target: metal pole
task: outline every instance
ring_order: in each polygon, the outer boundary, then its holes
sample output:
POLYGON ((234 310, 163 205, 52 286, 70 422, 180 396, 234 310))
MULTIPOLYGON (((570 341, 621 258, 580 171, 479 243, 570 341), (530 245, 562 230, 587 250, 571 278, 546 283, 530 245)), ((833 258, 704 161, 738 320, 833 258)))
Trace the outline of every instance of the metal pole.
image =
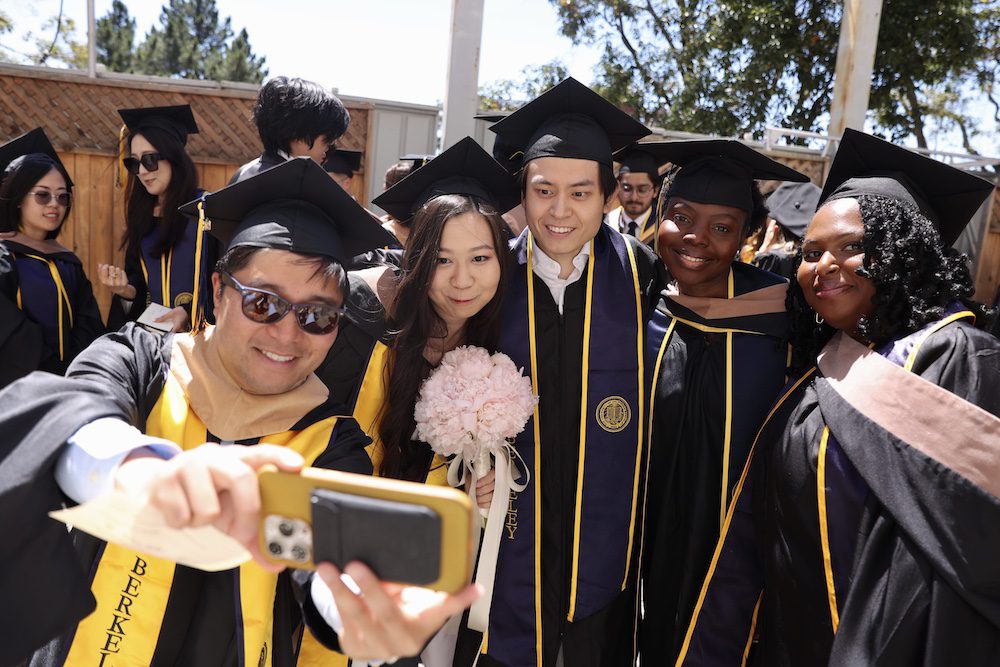
POLYGON ((474 116, 478 110, 478 76, 484 8, 484 0, 453 0, 452 5, 450 50, 448 70, 447 90, 444 102, 443 127, 443 150, 463 139, 474 134, 475 126, 474 116))
POLYGON ((862 131, 868 106, 883 0, 845 0, 836 65, 833 96, 828 135, 839 138, 847 127, 862 131))
POLYGON ((96 26, 94 0, 87 0, 88 38, 88 77, 96 77, 96 26))

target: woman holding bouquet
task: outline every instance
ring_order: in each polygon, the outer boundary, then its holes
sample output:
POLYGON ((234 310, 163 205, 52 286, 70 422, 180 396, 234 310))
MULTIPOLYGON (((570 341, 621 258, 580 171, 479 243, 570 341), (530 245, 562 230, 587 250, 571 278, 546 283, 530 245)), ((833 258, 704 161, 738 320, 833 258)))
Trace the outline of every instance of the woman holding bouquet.
POLYGON ((1000 566, 995 556, 1000 548, 1000 363, 1000 342, 981 329, 989 324, 982 305, 969 301, 974 285, 964 260, 950 246, 994 187, 985 180, 862 133, 847 130, 832 165, 819 208, 807 229, 789 302, 800 371, 770 413, 755 442, 751 462, 741 477, 677 664, 694 665, 744 665, 754 635, 760 633, 754 663, 809 665, 994 665, 1000 648, 1000 566))

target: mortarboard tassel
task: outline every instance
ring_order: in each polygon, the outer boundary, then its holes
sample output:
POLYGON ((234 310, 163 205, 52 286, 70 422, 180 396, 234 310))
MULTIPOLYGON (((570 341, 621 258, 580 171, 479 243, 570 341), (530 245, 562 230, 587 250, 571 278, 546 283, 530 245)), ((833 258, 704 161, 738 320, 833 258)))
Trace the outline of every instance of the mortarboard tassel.
POLYGON ((206 300, 200 293, 202 286, 202 274, 205 267, 202 266, 204 233, 211 228, 211 221, 206 218, 204 208, 205 197, 207 193, 203 192, 197 205, 198 213, 198 228, 196 233, 195 268, 191 317, 191 334, 195 335, 203 330, 206 324, 206 317, 204 312, 204 304, 206 300))
POLYGON ((122 125, 119 135, 117 168, 118 172, 116 183, 117 187, 120 189, 125 187, 127 178, 127 172, 124 165, 124 160, 126 156, 127 144, 127 126, 122 125))

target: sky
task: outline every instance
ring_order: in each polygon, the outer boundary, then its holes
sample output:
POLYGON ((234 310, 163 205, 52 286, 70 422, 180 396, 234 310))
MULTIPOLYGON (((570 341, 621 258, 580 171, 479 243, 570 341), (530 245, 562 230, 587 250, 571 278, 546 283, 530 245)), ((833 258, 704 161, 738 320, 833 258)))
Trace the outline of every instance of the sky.
MULTIPOLYGON (((245 26, 255 53, 266 57, 270 75, 299 76, 338 90, 339 94, 433 105, 443 100, 446 92, 451 0, 216 0, 221 17, 231 16, 234 33, 245 26)), ((501 79, 516 79, 527 65, 541 65, 560 58, 572 76, 590 84, 601 49, 576 45, 560 34, 556 11, 549 0, 486 0, 479 74, 480 86, 501 79)), ((37 32, 44 20, 59 13, 60 0, 0 0, 0 9, 13 19, 16 34, 3 36, 2 44, 29 51, 32 45, 18 40, 29 27, 37 32)), ((982 100, 971 108, 989 131, 972 141, 983 154, 1000 156, 1000 133, 993 130, 992 107, 982 100)), ((158 20, 164 0, 125 0, 130 12, 136 19, 140 39, 158 20)), ((75 19, 79 41, 86 38, 86 0, 62 0, 65 15, 75 19)), ((963 152, 958 132, 938 133, 931 146, 936 149, 963 152)), ((94 0, 97 17, 109 12, 112 0, 94 0)))
MULTIPOLYGON (((344 95, 376 98, 433 105, 444 99, 447 75, 451 0, 221 0, 217 0, 220 16, 231 16, 234 32, 246 26, 254 53, 266 56, 270 75, 298 76, 335 88, 344 95)), ((486 0, 480 64, 480 84, 517 77, 525 66, 545 64, 559 57, 568 67, 571 75, 588 84, 600 53, 597 49, 573 46, 568 38, 559 35, 556 9, 546 0, 486 0)), ((12 18, 18 34, 28 25, 39 27, 47 17, 58 14, 60 0, 0 0, 0 8, 12 18)), ((137 33, 144 35, 158 20, 163 0, 125 0, 131 14, 137 21, 137 33)), ((64 13, 76 20, 78 40, 86 40, 86 0, 64 0, 64 13)), ((109 12, 112 0, 95 0, 97 18, 109 12)), ((18 41, 8 36, 2 42, 18 48, 18 41)))

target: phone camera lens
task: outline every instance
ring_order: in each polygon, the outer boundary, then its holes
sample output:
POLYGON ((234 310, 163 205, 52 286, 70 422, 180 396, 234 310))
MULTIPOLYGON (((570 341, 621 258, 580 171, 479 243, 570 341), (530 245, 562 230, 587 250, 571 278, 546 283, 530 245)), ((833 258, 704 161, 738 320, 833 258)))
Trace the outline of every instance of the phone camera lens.
POLYGON ((268 549, 271 554, 275 556, 281 556, 283 552, 283 546, 277 542, 273 541, 268 543, 268 549))
POLYGON ((287 537, 292 535, 294 532, 294 528, 293 524, 289 521, 282 521, 278 527, 279 531, 282 535, 287 537))
POLYGON ((307 560, 307 554, 305 549, 300 545, 294 545, 291 550, 292 559, 299 562, 303 562, 307 560))

